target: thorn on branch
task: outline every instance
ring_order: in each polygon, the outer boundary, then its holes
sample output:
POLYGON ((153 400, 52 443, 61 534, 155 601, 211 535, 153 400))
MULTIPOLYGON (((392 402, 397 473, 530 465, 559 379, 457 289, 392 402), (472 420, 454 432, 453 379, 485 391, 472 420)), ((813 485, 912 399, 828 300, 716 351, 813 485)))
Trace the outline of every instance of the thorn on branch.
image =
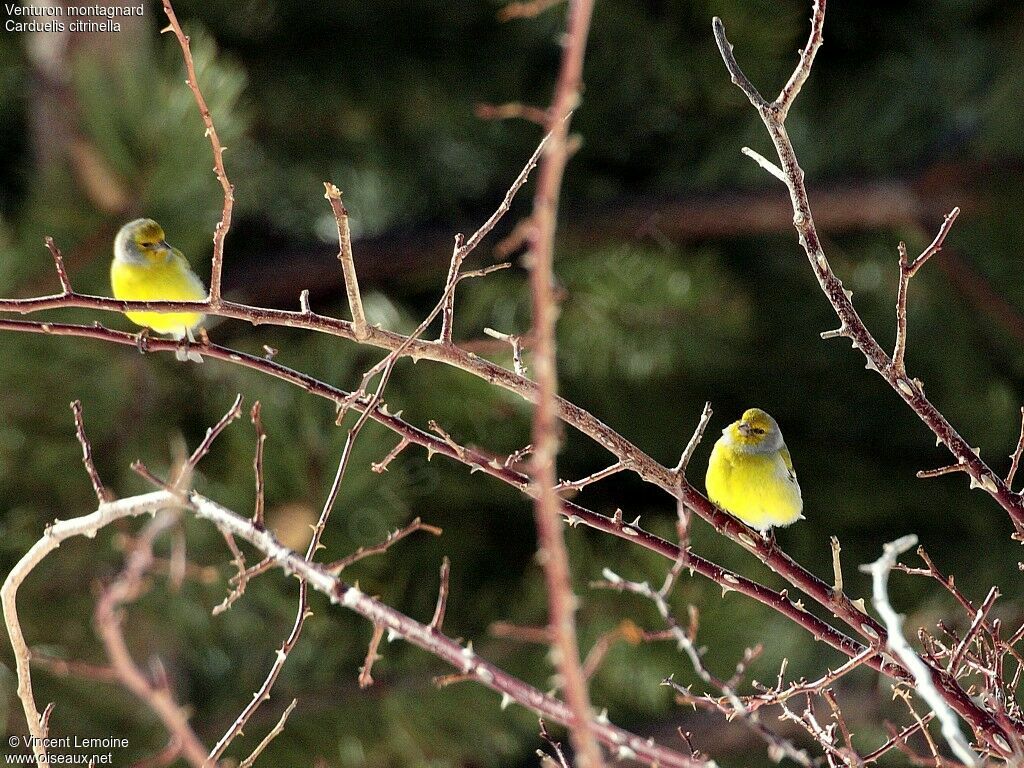
POLYGON ((114 500, 114 496, 103 484, 92 458, 92 447, 85 431, 81 404, 80 400, 75 400, 70 405, 74 418, 77 438, 82 448, 82 460, 93 487, 95 493, 100 504, 106 503, 114 500))
POLYGON ((342 201, 342 194, 339 188, 330 182, 324 182, 325 197, 330 203, 336 223, 339 242, 338 258, 341 264, 345 281, 347 297, 353 322, 353 330, 357 340, 365 340, 369 334, 369 330, 364 312, 353 256, 350 231, 347 211, 342 201))
POLYGON ((897 321, 896 340, 892 363, 892 367, 896 374, 900 376, 905 375, 905 354, 907 331, 907 322, 906 309, 909 281, 926 262, 932 256, 939 252, 952 226, 961 211, 958 206, 945 216, 944 221, 932 243, 913 261, 909 261, 905 243, 900 242, 898 246, 900 273, 898 287, 896 311, 897 321))

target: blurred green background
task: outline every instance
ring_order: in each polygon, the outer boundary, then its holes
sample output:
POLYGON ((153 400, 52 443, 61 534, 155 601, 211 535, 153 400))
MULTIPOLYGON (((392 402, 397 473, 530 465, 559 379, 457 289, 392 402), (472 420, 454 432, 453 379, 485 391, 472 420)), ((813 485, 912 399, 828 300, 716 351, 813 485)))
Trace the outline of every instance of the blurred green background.
MULTIPOLYGON (((710 19, 722 15, 745 71, 769 95, 785 82, 807 31, 808 4, 799 0, 598 1, 585 68, 586 91, 572 124, 581 141, 565 180, 556 270, 564 294, 558 348, 561 391, 664 463, 674 463, 708 399, 716 415, 690 470, 698 485, 716 432, 755 403, 779 419, 799 472, 808 520, 778 534, 787 552, 830 580, 829 535, 841 539, 849 593, 867 596, 867 580, 855 570, 895 536, 916 531, 937 562, 977 602, 994 583, 1006 594, 996 612, 1015 628, 1021 620, 1016 549, 1005 513, 958 475, 917 481, 914 471, 948 462, 924 427, 845 344, 818 338, 836 322, 796 242, 785 190, 738 152, 743 145, 770 150, 761 122, 729 80, 712 41, 710 19)), ((201 83, 222 138, 237 201, 224 264, 227 292, 251 303, 293 308, 306 287, 317 310, 347 316, 324 180, 342 187, 356 237, 355 254, 372 322, 408 332, 439 297, 453 233, 473 230, 493 209, 541 136, 528 121, 481 119, 479 103, 548 104, 565 6, 530 19, 499 22, 500 2, 413 0, 398 3, 180 0, 175 7, 192 39, 201 83)), ((1017 438, 1024 371, 1024 285, 1018 268, 1022 243, 1024 9, 1012 2, 836 3, 829 9, 823 51, 787 123, 807 176, 827 253, 880 342, 893 343, 898 240, 922 249, 953 204, 964 210, 945 248, 910 288, 908 368, 961 433, 1001 472, 1017 438)), ((0 36, 0 296, 36 296, 58 285, 41 239, 56 237, 78 290, 105 294, 112 235, 128 218, 153 216, 205 277, 221 195, 177 47, 156 4, 116 34, 0 36)), ((95 506, 66 403, 81 398, 101 475, 120 496, 148 490, 128 466, 135 457, 165 471, 182 439, 192 447, 239 393, 263 403, 269 523, 298 547, 323 500, 344 438, 327 403, 215 360, 199 366, 88 341, 0 333, 0 571, 6 573, 52 519, 81 515, 95 506)), ((410 448, 381 477, 368 470, 397 440, 373 423, 361 437, 324 542, 330 559, 379 540, 417 515, 445 529, 442 537, 417 536, 353 568, 348 576, 412 617, 430 619, 442 555, 453 560, 447 631, 535 685, 550 688, 552 670, 542 649, 488 635, 495 620, 539 626, 546 611, 529 501, 496 482, 410 448)), ((385 645, 367 692, 355 685, 372 627, 314 596, 313 615, 273 694, 229 754, 244 758, 295 696, 299 705, 262 764, 337 766, 535 766, 536 717, 473 685, 433 686, 444 665, 401 642, 385 645)), ((202 740, 212 745, 259 686, 294 618, 296 584, 274 573, 260 578, 228 613, 211 619, 231 571, 222 540, 208 525, 187 522, 188 556, 199 568, 176 590, 162 570, 127 618, 128 640, 142 667, 158 657, 202 740)), ((672 645, 617 643, 592 681, 592 698, 616 723, 679 748, 677 726, 726 767, 768 764, 760 744, 741 724, 677 706, 661 679, 696 680, 672 645)), ((91 618, 96 591, 119 571, 129 524, 59 548, 22 588, 20 606, 29 644, 55 657, 104 663, 91 618)), ((747 646, 766 644, 749 677, 772 681, 785 655, 791 677, 816 677, 842 659, 765 607, 696 578, 684 578, 672 596, 681 617, 695 604, 710 669, 727 678, 747 646)), ((416 425, 435 419, 459 440, 505 454, 528 443, 530 410, 523 402, 457 370, 402 361, 386 399, 416 425)), ((167 739, 158 721, 121 688, 36 670, 36 700, 55 703, 53 734, 129 736, 123 765, 158 751, 167 739)), ((669 563, 616 539, 578 528, 567 532, 578 593, 583 650, 625 619, 660 630, 657 613, 637 598, 588 589, 606 566, 628 578, 660 581, 669 563)), ((278 360, 349 390, 382 353, 335 339, 224 321, 209 330, 214 341, 245 350, 280 349, 278 360)), ((508 351, 485 340, 483 327, 524 334, 530 321, 525 270, 516 268, 460 286, 455 339, 508 366, 508 351)), ((219 440, 196 482, 203 492, 242 513, 252 508, 252 427, 242 419, 219 440)), ((675 534, 670 499, 629 476, 617 476, 583 492, 580 502, 608 514, 617 507, 668 538, 675 534)), ((861 669, 837 689, 866 752, 885 740, 882 720, 908 721, 875 673, 861 669)), ((933 583, 896 574, 895 603, 919 625, 967 623, 933 583)), ((696 522, 696 551, 775 587, 781 580, 696 522)), ((569 430, 558 467, 563 478, 580 478, 610 463, 603 450, 569 430)), ((0 718, 9 733, 25 733, 9 648, 0 643, 0 718)), ((472 257, 474 267, 492 263, 496 245, 531 208, 529 186, 498 233, 472 257)), ((73 311, 62 316, 130 328, 124 318, 73 311)))

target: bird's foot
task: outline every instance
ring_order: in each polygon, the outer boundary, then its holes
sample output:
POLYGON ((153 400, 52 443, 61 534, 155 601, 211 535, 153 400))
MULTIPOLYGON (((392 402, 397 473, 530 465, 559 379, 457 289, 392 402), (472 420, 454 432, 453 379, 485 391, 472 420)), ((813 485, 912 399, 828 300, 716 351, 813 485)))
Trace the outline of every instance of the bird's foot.
POLYGON ((143 328, 136 334, 135 339, 137 348, 140 354, 145 354, 149 351, 148 347, 148 343, 150 335, 150 330, 147 328, 143 328))
MULTIPOLYGON (((179 345, 175 353, 176 359, 183 362, 188 361, 199 363, 203 362, 202 356, 197 352, 190 348, 197 343, 191 329, 186 329, 186 333, 179 341, 179 345)), ((206 339, 204 333, 204 340, 208 343, 208 339, 206 339)))

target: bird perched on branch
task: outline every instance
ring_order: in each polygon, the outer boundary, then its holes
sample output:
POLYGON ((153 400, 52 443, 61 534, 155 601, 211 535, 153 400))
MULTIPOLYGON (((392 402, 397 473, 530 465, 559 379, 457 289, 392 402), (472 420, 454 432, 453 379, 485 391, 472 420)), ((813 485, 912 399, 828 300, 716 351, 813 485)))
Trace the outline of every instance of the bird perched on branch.
MULTIPOLYGON (((142 218, 126 223, 117 234, 114 243, 114 256, 111 266, 111 284, 114 297, 121 300, 148 301, 202 301, 206 299, 206 289, 181 252, 167 243, 164 231, 155 220, 142 218)), ((132 322, 158 333, 168 335, 177 340, 195 341, 193 333, 203 322, 204 314, 196 312, 171 312, 167 313, 130 311, 125 313, 132 322)), ((202 361, 196 353, 188 353, 187 358, 202 361)), ((179 359, 185 357, 179 353, 179 359)))
POLYGON ((709 498, 723 509, 759 531, 764 532, 775 526, 787 526, 802 518, 802 497, 790 454, 776 420, 759 408, 751 408, 744 412, 741 419, 727 426, 713 448, 706 477, 706 487, 709 498))

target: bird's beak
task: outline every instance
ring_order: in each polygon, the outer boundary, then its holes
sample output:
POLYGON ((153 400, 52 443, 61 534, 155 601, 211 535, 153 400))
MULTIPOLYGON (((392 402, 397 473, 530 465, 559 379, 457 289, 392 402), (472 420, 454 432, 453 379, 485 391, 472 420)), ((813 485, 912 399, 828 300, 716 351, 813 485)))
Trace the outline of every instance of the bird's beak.
POLYGON ((160 242, 159 240, 159 245, 162 250, 171 250, 171 246, 169 244, 166 240, 161 240, 160 242))
POLYGON ((752 429, 748 423, 742 421, 739 425, 738 429, 743 436, 748 437, 752 435, 752 429))

